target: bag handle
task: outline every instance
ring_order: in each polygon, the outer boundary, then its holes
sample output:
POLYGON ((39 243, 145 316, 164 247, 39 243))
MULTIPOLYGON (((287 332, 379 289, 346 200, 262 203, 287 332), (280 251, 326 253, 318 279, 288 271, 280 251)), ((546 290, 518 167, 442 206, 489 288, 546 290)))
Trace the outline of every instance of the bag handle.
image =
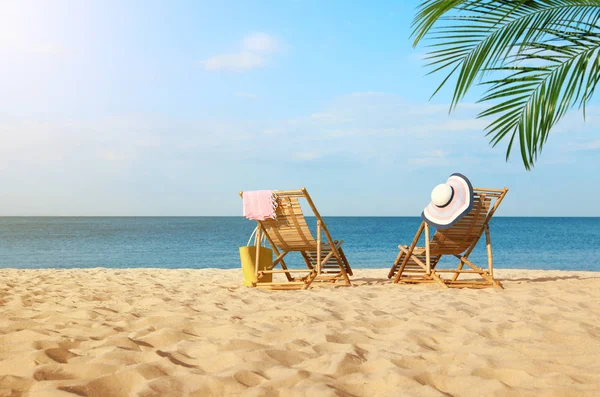
MULTIPOLYGON (((248 246, 252 245, 250 243, 253 237, 255 238, 254 242, 255 241, 253 245, 256 245, 256 235, 258 230, 258 226, 256 226, 256 227, 251 234, 249 239, 247 243, 247 247, 248 246)), ((266 236, 267 235, 263 234, 261 240, 261 246, 266 246, 266 236)))

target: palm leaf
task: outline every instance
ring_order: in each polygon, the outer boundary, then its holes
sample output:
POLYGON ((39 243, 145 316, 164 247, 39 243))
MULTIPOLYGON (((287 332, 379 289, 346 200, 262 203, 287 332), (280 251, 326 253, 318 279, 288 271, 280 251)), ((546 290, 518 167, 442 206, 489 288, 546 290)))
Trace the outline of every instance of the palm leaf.
POLYGON ((495 118, 486 129, 493 146, 510 136, 507 151, 508 160, 514 141, 518 141, 525 168, 530 169, 538 158, 552 128, 572 106, 579 106, 585 112, 585 107, 591 98, 600 79, 600 0, 423 0, 413 23, 415 45, 426 39, 430 50, 427 59, 432 73, 447 72, 434 94, 450 81, 456 80, 450 108, 451 112, 475 84, 483 84, 490 87, 480 102, 490 102, 491 106, 478 116, 495 118), (506 76, 495 80, 486 80, 489 76, 499 74, 506 76))

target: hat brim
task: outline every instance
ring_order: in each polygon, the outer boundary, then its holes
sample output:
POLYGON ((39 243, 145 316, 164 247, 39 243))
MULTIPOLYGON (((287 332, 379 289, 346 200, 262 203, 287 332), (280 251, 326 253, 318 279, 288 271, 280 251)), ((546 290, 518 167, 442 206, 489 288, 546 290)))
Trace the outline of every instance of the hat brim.
POLYGON ((472 210, 474 201, 473 196, 473 188, 471 183, 467 177, 459 173, 454 173, 448 179, 446 183, 451 186, 453 190, 453 194, 452 198, 448 204, 442 207, 438 207, 432 202, 429 203, 422 213, 421 218, 428 224, 438 229, 446 229, 454 225, 463 217, 472 210))

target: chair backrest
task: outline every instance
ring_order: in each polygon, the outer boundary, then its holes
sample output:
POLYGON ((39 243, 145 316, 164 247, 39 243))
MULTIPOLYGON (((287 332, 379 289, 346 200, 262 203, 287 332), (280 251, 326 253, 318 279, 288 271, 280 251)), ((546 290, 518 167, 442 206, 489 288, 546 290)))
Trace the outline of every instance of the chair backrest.
POLYGON ((476 244, 484 231, 486 225, 504 197, 508 189, 494 189, 474 188, 474 204, 472 210, 468 213, 454 225, 447 229, 441 230, 437 230, 432 239, 430 245, 430 251, 432 255, 451 254, 458 255, 464 252, 476 244))
POLYGON ((278 204, 276 212, 276 220, 268 219, 261 222, 263 229, 269 236, 273 242, 277 247, 287 251, 313 249, 317 248, 317 242, 310 231, 300 205, 299 201, 299 197, 305 197, 303 191, 275 191, 278 198, 278 204))
MULTIPOLYGON (((297 190, 274 191, 278 201, 278 205, 276 211, 276 220, 268 219, 258 222, 266 233, 271 242, 279 248, 288 251, 297 251, 316 250, 318 244, 308 227, 298 199, 304 198, 313 212, 327 240, 332 241, 328 231, 319 213, 305 188, 297 190)), ((240 195, 243 199, 243 192, 239 192, 240 195)))

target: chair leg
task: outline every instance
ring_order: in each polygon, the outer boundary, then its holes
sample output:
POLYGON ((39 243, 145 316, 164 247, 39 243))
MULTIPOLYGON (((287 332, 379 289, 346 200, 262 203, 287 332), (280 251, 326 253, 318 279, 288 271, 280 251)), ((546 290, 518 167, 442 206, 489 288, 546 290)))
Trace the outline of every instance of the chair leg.
POLYGON ((465 263, 466 264, 474 270, 485 280, 491 285, 499 287, 501 287, 488 272, 472 263, 469 259, 463 256, 464 257, 458 257, 461 261, 461 263, 465 263))
POLYGON ((321 250, 321 221, 319 218, 317 221, 317 250, 316 254, 317 264, 317 275, 320 276, 322 271, 321 250))
POLYGON ((338 253, 337 258, 338 256, 338 261, 340 265, 341 272, 344 279, 346 285, 351 285, 351 282, 347 273, 345 267, 341 258, 338 253))
POLYGON ((351 285, 351 282, 345 268, 344 263, 340 254, 337 248, 331 242, 331 245, 332 251, 336 258, 346 285, 351 285))
POLYGON ((463 269, 464 263, 461 259, 457 268, 457 272, 455 272, 451 280, 453 282, 457 280, 460 274, 460 271, 463 269))
POLYGON ((394 279, 394 283, 398 283, 400 279, 402 273, 409 259, 412 255, 412 254, 425 227, 425 222, 422 222, 406 254, 406 256, 403 261, 394 279))
MULTIPOLYGON (((446 281, 439 276, 436 271, 432 269, 427 277, 430 277, 437 282, 444 288, 448 288, 446 281)), ((425 272, 425 274, 427 270, 427 266, 420 259, 413 255, 411 255, 412 258, 414 262, 418 264, 425 272)))
POLYGON ((400 251, 395 261, 388 274, 388 279, 390 279, 395 276, 397 269, 398 266, 404 254, 403 251, 400 250, 400 251))
POLYGON ((489 224, 486 224, 485 230, 486 238, 486 247, 488 262, 488 272, 493 278, 493 264, 492 247, 490 233, 489 224))
POLYGON ((353 273, 348 261, 341 247, 340 246, 339 251, 340 255, 343 261, 346 271, 349 276, 353 276, 353 273))
MULTIPOLYGON (((263 232, 267 239, 271 247, 271 248, 277 257, 279 257, 280 253, 267 231, 263 231, 263 232)), ((280 262, 282 269, 287 270, 288 270, 282 255, 280 262)), ((285 273, 286 277, 290 282, 294 280, 290 273, 285 273)))
POLYGON ((317 272, 314 268, 313 271, 306 277, 305 284, 302 288, 302 290, 304 290, 308 289, 317 276, 317 272))

